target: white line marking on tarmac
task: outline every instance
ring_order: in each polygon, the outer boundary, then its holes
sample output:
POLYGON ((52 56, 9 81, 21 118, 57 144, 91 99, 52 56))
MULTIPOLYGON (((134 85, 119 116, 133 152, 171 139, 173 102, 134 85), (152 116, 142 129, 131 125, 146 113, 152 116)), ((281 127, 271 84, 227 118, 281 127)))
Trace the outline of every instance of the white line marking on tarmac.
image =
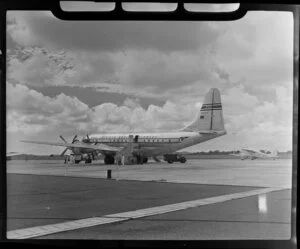
POLYGON ((220 196, 212 197, 191 201, 184 202, 173 204, 154 207, 132 211, 114 214, 107 215, 100 217, 96 217, 54 224, 21 229, 9 231, 7 233, 7 239, 24 239, 46 235, 61 232, 84 228, 94 226, 113 223, 155 215, 171 212, 177 211, 200 206, 218 203, 251 196, 263 194, 275 191, 283 190, 283 188, 265 188, 261 189, 244 192, 229 194, 220 196))
POLYGON ((92 217, 94 218, 90 218, 78 220, 67 222, 61 223, 35 227, 15 230, 7 232, 7 238, 10 239, 24 239, 51 234, 61 232, 78 229, 105 224, 123 221, 124 220, 128 220, 128 218, 114 218, 96 217, 92 217))

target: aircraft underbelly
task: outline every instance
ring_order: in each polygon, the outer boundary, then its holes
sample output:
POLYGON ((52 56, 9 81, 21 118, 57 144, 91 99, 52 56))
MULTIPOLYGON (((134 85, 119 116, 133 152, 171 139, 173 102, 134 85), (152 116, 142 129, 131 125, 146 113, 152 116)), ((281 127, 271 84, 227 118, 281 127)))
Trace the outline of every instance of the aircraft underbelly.
POLYGON ((94 149, 80 148, 75 148, 74 147, 73 152, 75 152, 75 154, 80 154, 91 153, 95 151, 94 149))
POLYGON ((145 154, 149 154, 147 155, 152 156, 160 155, 168 153, 172 153, 185 148, 192 146, 197 144, 211 139, 216 137, 216 135, 214 134, 206 134, 204 135, 196 136, 188 138, 182 141, 182 142, 170 144, 167 143, 163 145, 157 146, 157 145, 150 147, 149 145, 142 148, 145 154))

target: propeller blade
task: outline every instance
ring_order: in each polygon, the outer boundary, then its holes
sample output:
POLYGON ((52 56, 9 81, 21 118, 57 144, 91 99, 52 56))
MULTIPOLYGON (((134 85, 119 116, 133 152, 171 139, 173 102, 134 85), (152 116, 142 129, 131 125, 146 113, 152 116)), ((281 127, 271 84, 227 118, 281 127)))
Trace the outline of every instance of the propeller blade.
POLYGON ((75 135, 72 141, 73 144, 76 140, 77 136, 78 135, 75 135))
POLYGON ((90 142, 90 138, 88 134, 86 134, 86 142, 90 143, 88 142, 90 142))
POLYGON ((59 136, 66 144, 67 142, 63 137, 62 135, 59 136))
POLYGON ((68 149, 67 147, 61 154, 62 157, 68 149))

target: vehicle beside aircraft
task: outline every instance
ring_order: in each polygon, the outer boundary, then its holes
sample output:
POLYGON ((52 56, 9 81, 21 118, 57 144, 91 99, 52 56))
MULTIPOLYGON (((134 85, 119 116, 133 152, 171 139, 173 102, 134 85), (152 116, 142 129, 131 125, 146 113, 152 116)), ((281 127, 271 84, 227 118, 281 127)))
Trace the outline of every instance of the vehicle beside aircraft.
POLYGON ((178 154, 167 154, 163 155, 164 162, 165 161, 171 164, 171 163, 176 162, 184 163, 186 162, 186 158, 182 155, 178 154))
POLYGON ((91 163, 95 155, 99 153, 104 154, 104 164, 110 164, 119 163, 123 160, 124 164, 146 163, 151 156, 155 161, 159 161, 157 156, 174 153, 179 150, 222 136, 226 134, 223 117, 220 91, 216 88, 212 88, 206 95, 202 106, 199 113, 191 124, 177 131, 156 133, 139 133, 135 132, 114 134, 95 134, 87 135, 80 140, 76 134, 71 143, 66 141, 61 135, 60 137, 64 142, 33 141, 21 140, 22 142, 39 144, 66 147, 61 156, 69 149, 75 157, 75 164, 83 160, 87 163, 91 163))
POLYGON ((269 154, 262 151, 248 148, 245 148, 241 149, 240 153, 236 154, 229 154, 232 155, 240 157, 241 160, 249 159, 253 160, 258 158, 263 159, 271 159, 276 160, 274 159, 279 158, 278 153, 278 151, 274 151, 269 154))

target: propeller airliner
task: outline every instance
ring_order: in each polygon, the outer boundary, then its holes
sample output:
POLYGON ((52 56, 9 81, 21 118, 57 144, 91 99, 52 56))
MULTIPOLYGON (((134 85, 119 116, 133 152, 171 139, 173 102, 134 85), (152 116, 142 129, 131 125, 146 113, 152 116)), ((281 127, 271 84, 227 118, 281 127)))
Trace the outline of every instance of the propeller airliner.
POLYGON ((258 150, 248 148, 245 148, 241 149, 240 153, 236 154, 229 154, 232 155, 240 157, 241 160, 249 159, 253 160, 258 158, 265 159, 271 159, 276 160, 274 159, 279 158, 278 153, 278 151, 273 151, 273 152, 269 154, 258 150))
POLYGON ((150 157, 159 162, 157 156, 172 153, 185 148, 222 136, 226 134, 223 117, 220 91, 216 88, 212 88, 206 95, 202 106, 195 120, 185 127, 179 130, 171 132, 155 133, 139 133, 135 132, 115 134, 92 134, 84 136, 80 141, 77 135, 73 138, 72 143, 68 142, 61 136, 62 142, 36 141, 21 140, 22 142, 39 144, 66 147, 60 155, 64 155, 67 150, 70 150, 73 155, 76 156, 75 163, 78 163, 83 160, 87 163, 91 163, 94 157, 99 153, 103 154, 105 164, 110 164, 119 163, 121 159, 133 164, 138 163, 146 163, 150 157))

